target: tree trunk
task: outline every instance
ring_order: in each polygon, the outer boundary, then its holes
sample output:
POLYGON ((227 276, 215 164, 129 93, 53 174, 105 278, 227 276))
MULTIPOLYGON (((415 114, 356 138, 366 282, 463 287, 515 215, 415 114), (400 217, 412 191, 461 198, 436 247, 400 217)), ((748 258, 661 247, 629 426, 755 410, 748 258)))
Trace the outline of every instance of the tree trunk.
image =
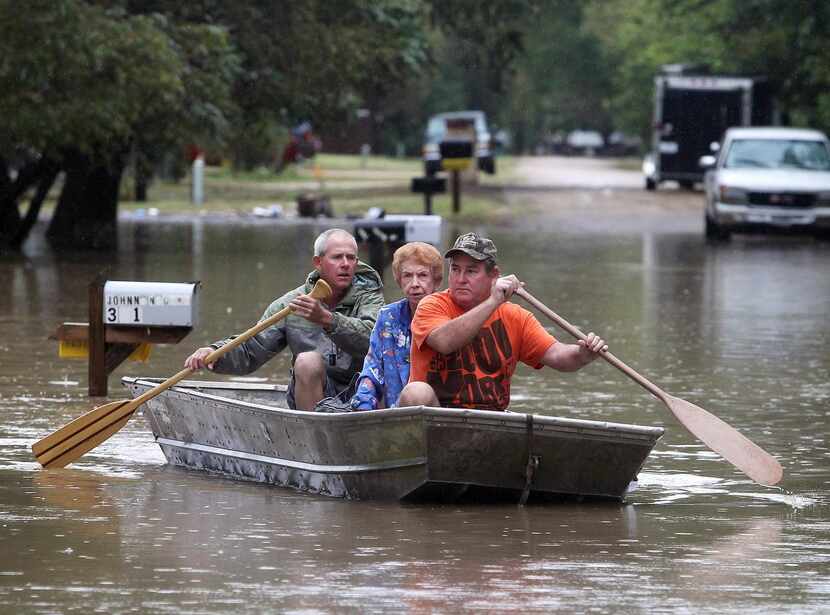
POLYGON ((133 162, 134 176, 135 202, 147 202, 148 189, 153 173, 153 166, 141 149, 134 148, 133 162))
POLYGON ((11 248, 10 242, 13 236, 19 227, 21 219, 17 203, 16 192, 14 189, 14 183, 11 179, 8 165, 4 159, 0 157, 0 254, 11 248))
POLYGON ((135 178, 135 202, 147 202, 148 186, 148 177, 137 168, 135 178))
POLYGON ((13 180, 10 167, 5 159, 0 158, 0 253, 7 251, 19 251, 35 223, 42 204, 57 175, 59 169, 55 163, 44 156, 35 160, 31 160, 18 169, 13 180), (33 185, 39 186, 24 217, 20 214, 19 203, 33 185))
POLYGON ((62 166, 67 176, 46 236, 53 248, 60 249, 114 250, 117 246, 117 211, 120 181, 124 168, 123 156, 116 156, 107 164, 92 160, 88 155, 76 151, 65 154, 62 166))
POLYGON ((43 173, 38 183, 37 189, 31 200, 26 214, 22 219, 15 234, 11 240, 11 245, 14 249, 19 251, 36 223, 38 219, 42 204, 48 195, 60 171, 59 167, 53 163, 47 163, 43 173))

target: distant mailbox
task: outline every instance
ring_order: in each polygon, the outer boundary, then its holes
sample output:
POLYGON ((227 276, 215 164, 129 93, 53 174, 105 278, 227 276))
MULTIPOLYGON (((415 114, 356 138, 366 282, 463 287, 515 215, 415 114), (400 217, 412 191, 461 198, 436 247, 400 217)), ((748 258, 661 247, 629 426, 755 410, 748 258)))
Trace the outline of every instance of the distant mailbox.
POLYGON ((199 282, 189 283, 136 282, 130 281, 107 281, 104 286, 103 323, 111 325, 189 327, 196 326, 198 310, 198 292, 199 282))
POLYGON ((359 242, 365 242, 378 241, 392 243, 402 243, 414 241, 419 241, 437 245, 441 244, 441 234, 442 220, 441 216, 435 215, 400 214, 389 214, 382 218, 370 218, 354 221, 355 236, 359 242))
POLYGON ((388 214, 385 219, 392 221, 402 221, 405 225, 406 242, 415 241, 419 241, 438 246, 441 242, 442 218, 438 215, 422 215, 388 214))
POLYGON ((475 123, 473 118, 463 118, 446 119, 446 134, 439 146, 441 157, 441 168, 448 171, 463 171, 472 166, 473 158, 475 153, 476 135, 475 123))

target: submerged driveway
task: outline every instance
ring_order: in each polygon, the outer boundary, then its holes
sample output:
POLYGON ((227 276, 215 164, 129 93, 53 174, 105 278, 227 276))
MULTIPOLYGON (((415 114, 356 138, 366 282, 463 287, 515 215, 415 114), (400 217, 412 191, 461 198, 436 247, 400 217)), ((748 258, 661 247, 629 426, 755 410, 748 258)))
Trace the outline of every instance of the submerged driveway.
POLYGON ((517 180, 526 187, 550 188, 560 189, 569 188, 601 189, 605 188, 641 190, 645 187, 641 171, 621 168, 619 159, 613 159, 578 157, 543 156, 519 158, 516 170, 517 180))

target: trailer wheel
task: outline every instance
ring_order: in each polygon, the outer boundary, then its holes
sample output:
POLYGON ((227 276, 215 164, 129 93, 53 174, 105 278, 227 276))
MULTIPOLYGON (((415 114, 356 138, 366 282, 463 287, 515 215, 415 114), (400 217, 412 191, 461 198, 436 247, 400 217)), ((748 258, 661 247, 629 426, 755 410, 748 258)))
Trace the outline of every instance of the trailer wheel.
POLYGON ((648 191, 653 191, 656 189, 657 185, 655 180, 651 178, 646 178, 645 183, 645 189, 648 191))

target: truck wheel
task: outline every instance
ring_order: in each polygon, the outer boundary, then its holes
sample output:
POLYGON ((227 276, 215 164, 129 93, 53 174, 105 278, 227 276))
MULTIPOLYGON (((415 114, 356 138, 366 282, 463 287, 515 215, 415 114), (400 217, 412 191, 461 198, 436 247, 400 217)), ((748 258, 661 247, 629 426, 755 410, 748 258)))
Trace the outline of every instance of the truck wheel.
POLYGON ((648 191, 653 191, 656 189, 657 185, 655 180, 651 178, 646 178, 645 183, 645 189, 648 191))
POLYGON ((726 241, 730 239, 730 231, 719 225, 707 216, 705 216, 705 236, 707 240, 720 241, 726 241))

